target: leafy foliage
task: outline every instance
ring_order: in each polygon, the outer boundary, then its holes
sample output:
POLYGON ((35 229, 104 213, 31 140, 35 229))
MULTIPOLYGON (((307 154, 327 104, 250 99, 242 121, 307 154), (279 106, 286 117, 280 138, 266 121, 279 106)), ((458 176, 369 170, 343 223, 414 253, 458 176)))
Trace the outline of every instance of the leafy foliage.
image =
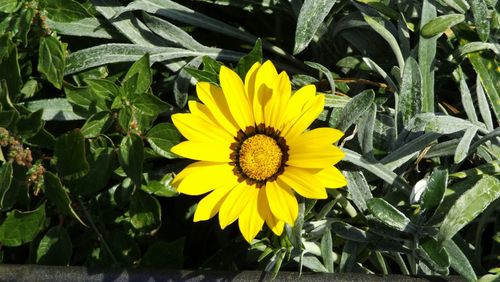
POLYGON ((223 269, 261 269, 276 273, 280 269, 322 272, 394 273, 439 275, 458 274, 469 280, 499 278, 498 261, 500 247, 499 178, 500 73, 498 67, 500 20, 497 1, 362 1, 208 0, 186 1, 158 0, 1 0, 0 5, 0 253, 1 262, 69 265, 223 269), (193 85, 197 80, 217 84, 221 64, 231 65, 242 78, 254 62, 270 58, 293 77, 293 88, 312 83, 327 96, 325 110, 313 126, 331 126, 347 132, 340 144, 347 156, 340 165, 349 182, 346 189, 330 191, 330 198, 323 201, 301 200, 297 222, 278 238, 265 228, 249 248, 231 227, 221 232, 215 219, 205 223, 192 223, 196 199, 180 197, 171 183, 174 175, 189 163, 169 151, 182 137, 169 120, 172 113, 187 111, 187 100, 196 99, 193 85))

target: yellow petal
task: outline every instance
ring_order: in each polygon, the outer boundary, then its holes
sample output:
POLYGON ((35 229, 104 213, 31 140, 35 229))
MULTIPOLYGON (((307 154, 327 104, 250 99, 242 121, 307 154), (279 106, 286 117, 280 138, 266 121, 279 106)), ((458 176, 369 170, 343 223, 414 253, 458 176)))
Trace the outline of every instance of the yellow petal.
POLYGON ((198 97, 207 107, 213 115, 216 120, 233 136, 237 136, 236 135, 239 129, 238 126, 231 113, 227 102, 223 92, 221 88, 217 86, 211 84, 207 82, 200 82, 196 84, 196 89, 198 97))
POLYGON ((318 146, 313 143, 311 144, 303 144, 299 147, 300 146, 291 146, 288 152, 289 158, 286 164, 292 166, 296 167, 309 168, 322 168, 330 166, 335 164, 339 162, 345 155, 339 148, 332 145, 322 146, 318 146))
POLYGON ((207 141, 185 141, 178 144, 171 148, 171 152, 183 157, 198 160, 217 162, 224 162, 228 163, 232 161, 230 158, 230 154, 234 152, 230 148, 230 144, 215 143, 207 141))
POLYGON ((259 125, 260 123, 264 123, 264 109, 266 105, 271 97, 272 93, 272 88, 276 79, 278 75, 277 71, 272 62, 268 60, 258 69, 255 80, 255 93, 253 101, 253 109, 255 120, 255 124, 259 125))
POLYGON ((257 189, 254 185, 250 186, 244 181, 236 186, 228 195, 224 201, 220 209, 219 216, 219 222, 222 229, 234 222, 241 214, 243 210, 246 206, 249 200, 252 190, 257 189))
POLYGON ((223 65, 220 70, 220 81, 222 89, 226 98, 229 109, 240 129, 245 130, 249 126, 254 126, 254 120, 249 101, 245 91, 243 83, 240 78, 235 72, 228 68, 223 65))
POLYGON ((287 124, 292 124, 299 118, 301 114, 305 104, 310 100, 314 98, 316 93, 316 89, 314 85, 308 85, 301 88, 294 93, 291 97, 287 106, 284 123, 287 124))
POLYGON ((291 84, 288 76, 285 72, 281 72, 278 76, 274 82, 272 90, 272 94, 271 98, 265 107, 264 117, 266 125, 270 126, 281 131, 283 122, 285 116, 285 112, 291 95, 291 84))
POLYGON ((258 61, 252 65, 252 66, 247 73, 245 77, 245 84, 244 82, 245 89, 246 95, 247 93, 248 100, 253 111, 253 102, 256 91, 255 86, 255 81, 257 72, 261 65, 258 61))
POLYGON ((208 120, 196 115, 188 113, 181 113, 172 115, 172 120, 174 124, 181 134, 189 140, 194 141, 201 141, 210 140, 213 142, 228 143, 232 142, 233 138, 230 134, 221 128, 215 125, 208 120))
POLYGON ((330 188, 338 188, 343 187, 347 185, 347 181, 343 174, 335 167, 334 166, 330 166, 314 174, 314 176, 318 178, 323 184, 325 187, 330 188))
POLYGON ((310 125, 319 115, 324 109, 324 95, 317 95, 304 107, 308 107, 303 110, 301 115, 295 122, 291 123, 291 126, 287 129, 282 130, 286 140, 292 140, 305 131, 310 125))
POLYGON ((262 228, 264 222, 264 218, 259 210, 258 203, 258 196, 261 189, 252 189, 249 197, 249 201, 239 218, 238 221, 239 228, 242 234, 246 241, 250 243, 255 237, 262 228))
POLYGON ((300 148, 304 145, 311 144, 315 144, 319 146, 330 145, 337 142, 344 134, 340 130, 331 128, 321 127, 323 128, 318 128, 305 132, 301 134, 296 138, 292 140, 287 140, 287 144, 291 147, 296 147, 300 148))
POLYGON ((202 199, 198 204, 195 212, 193 221, 197 222, 210 219, 219 211, 221 205, 224 201, 227 195, 236 184, 232 183, 228 183, 227 185, 216 189, 202 199))
POLYGON ((296 199, 293 193, 289 187, 285 184, 278 180, 276 181, 271 181, 266 183, 265 189, 266 193, 270 206, 271 212, 279 219, 293 226, 297 216, 298 212, 298 204, 296 199))
POLYGON ((327 199, 327 194, 325 189, 321 182, 316 178, 315 178, 313 173, 305 169, 290 166, 286 167, 284 173, 278 176, 278 180, 282 181, 288 185, 296 192, 302 196, 306 198, 315 199, 327 199))
POLYGON ((262 214, 268 227, 278 236, 282 234, 284 226, 284 221, 282 221, 276 218, 272 213, 270 209, 269 204, 265 190, 261 188, 259 192, 258 202, 259 208, 259 210, 262 214))
POLYGON ((177 191, 184 194, 191 195, 199 195, 204 194, 232 181, 232 180, 238 178, 232 173, 233 166, 226 163, 197 162, 197 163, 192 164, 186 168, 189 172, 177 186, 177 191))

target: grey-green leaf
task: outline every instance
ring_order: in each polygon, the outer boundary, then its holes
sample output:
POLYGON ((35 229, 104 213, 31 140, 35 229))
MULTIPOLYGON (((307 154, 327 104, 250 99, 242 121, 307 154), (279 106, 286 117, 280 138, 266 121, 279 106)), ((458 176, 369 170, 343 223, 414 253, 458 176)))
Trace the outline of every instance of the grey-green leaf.
POLYGON ((422 249, 426 252, 430 259, 440 267, 445 268, 449 266, 450 264, 450 259, 447 253, 445 248, 442 248, 442 247, 437 241, 432 238, 429 238, 421 243, 421 245, 422 249))
POLYGON ((472 127, 467 129, 466 130, 464 135, 460 140, 460 141, 457 146, 454 157, 454 161, 455 163, 459 163, 461 162, 468 156, 472 140, 476 135, 478 128, 472 127))
POLYGON ((372 198, 367 201, 367 207, 371 214, 373 215, 380 221, 386 225, 397 230, 411 233, 415 230, 415 226, 411 223, 410 219, 406 217, 403 213, 398 210, 393 206, 383 199, 379 198, 372 198))
POLYGON ((484 0, 471 0, 470 3, 475 24, 477 33, 482 42, 486 42, 488 39, 490 31, 490 13, 486 4, 484 0))
POLYGON ((366 201, 373 198, 370 189, 366 180, 362 172, 358 171, 346 171, 347 185, 348 191, 354 203, 360 211, 364 212, 367 208, 366 201))
POLYGON ((295 34, 295 41, 293 54, 297 54, 303 51, 308 45, 313 38, 316 32, 334 5, 336 1, 324 0, 305 0, 300 10, 298 18, 297 23, 295 34))
POLYGON ((370 90, 365 90, 352 98, 343 109, 335 125, 331 126, 345 132, 365 111, 369 109, 375 98, 375 94, 373 90, 369 89, 370 90))
POLYGON ((462 14, 448 14, 439 16, 431 20, 424 25, 421 30, 421 35, 428 38, 438 35, 444 32, 452 26, 462 22, 465 20, 465 16, 462 14))
POLYGON ((500 182, 495 176, 484 175, 476 184, 459 197, 450 209, 443 221, 440 228, 438 238, 441 243, 452 238, 462 228, 473 220, 491 204, 495 200, 500 196, 500 182))
POLYGON ((45 99, 26 102, 24 105, 29 110, 34 112, 38 110, 43 109, 42 119, 48 121, 50 120, 55 121, 62 121, 81 120, 85 118, 75 113, 72 106, 67 99, 63 98, 53 98, 51 99, 45 99))
POLYGON ((421 112, 423 103, 421 94, 422 92, 422 87, 421 83, 422 79, 420 68, 416 60, 409 56, 405 64, 400 92, 400 97, 398 107, 398 112, 401 116, 402 123, 403 127, 406 127, 411 119, 417 114, 421 112))
POLYGON ((462 251, 453 240, 446 240, 443 244, 444 248, 448 254, 450 262, 450 266, 461 275, 469 281, 476 281, 477 277, 472 266, 469 261, 469 259, 462 251))

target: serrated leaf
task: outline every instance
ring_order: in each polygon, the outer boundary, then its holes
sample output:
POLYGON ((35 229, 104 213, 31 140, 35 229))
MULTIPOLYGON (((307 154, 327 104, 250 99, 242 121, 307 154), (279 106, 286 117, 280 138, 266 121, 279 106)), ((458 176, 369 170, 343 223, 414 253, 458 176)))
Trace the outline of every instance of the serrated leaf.
POLYGON ((32 137, 38 133, 42 129, 44 122, 42 119, 43 110, 42 109, 32 112, 26 115, 21 115, 16 124, 15 129, 16 134, 26 139, 32 137))
POLYGON ((368 110, 371 105, 374 101, 375 95, 374 91, 370 89, 371 90, 366 90, 358 94, 351 99, 343 109, 335 125, 331 126, 344 132, 367 110, 368 110))
POLYGON ((82 4, 74 0, 47 0, 45 8, 47 12, 48 17, 55 21, 62 22, 70 22, 82 19, 90 16, 89 12, 85 8, 82 4))
POLYGON ((462 14, 448 14, 439 16, 431 20, 424 25, 421 30, 421 35, 427 38, 433 37, 434 36, 439 35, 444 32, 452 26, 462 22, 465 20, 465 16, 462 14))
POLYGON ((90 78, 83 79, 89 86, 92 91, 97 95, 107 100, 112 100, 120 94, 120 92, 119 88, 115 83, 111 81, 106 79, 90 78))
POLYGON ((54 154, 57 159, 56 167, 59 173, 62 177, 64 179, 70 180, 79 178, 85 175, 89 170, 89 166, 85 156, 85 138, 79 130, 74 130, 58 137, 55 145, 54 154))
POLYGON ((82 225, 86 226, 85 224, 74 210, 71 204, 72 204, 70 199, 68 193, 63 186, 60 179, 54 174, 48 171, 44 175, 44 192, 48 199, 55 204, 58 209, 63 213, 67 215, 71 216, 78 220, 82 225))
POLYGON ((456 201, 451 208, 441 224, 438 236, 438 241, 441 243, 452 238, 462 228, 473 220, 491 204, 495 200, 500 196, 500 182, 495 176, 484 175, 477 183, 462 194, 456 201))
POLYGON ((490 32, 490 19, 489 15, 490 13, 486 4, 485 0, 471 0, 470 3, 477 33, 481 41, 486 42, 488 39, 490 32))
POLYGON ((415 230, 415 226, 411 223, 410 219, 406 217, 403 213, 398 210, 393 206, 383 199, 379 198, 373 198, 368 200, 367 201, 367 207, 371 214, 375 216, 379 220, 386 225, 397 230, 411 233, 415 230))
POLYGON ((146 229, 151 230, 159 228, 161 224, 161 208, 159 203, 157 199, 153 197, 141 190, 136 190, 131 199, 130 200, 130 209, 131 223, 134 228, 139 229, 146 229))
POLYGON ((127 81, 129 79, 135 75, 137 75, 137 82, 135 83, 135 87, 134 91, 129 93, 129 95, 135 93, 145 93, 149 88, 152 82, 152 75, 149 58, 149 54, 146 54, 143 56, 133 64, 126 74, 122 82, 123 86, 127 81))
POLYGON ((170 149, 181 141, 181 136, 180 134, 173 124, 167 123, 160 123, 152 128, 146 135, 148 142, 154 151, 162 156, 166 158, 177 158, 177 155, 173 154, 170 149))
POLYGON ((7 13, 13 13, 17 11, 21 6, 23 2, 19 0, 4 0, 0 2, 0 12, 7 13))
POLYGON ((57 38, 50 36, 40 37, 39 53, 38 60, 38 71, 50 82, 58 89, 61 89, 62 85, 66 61, 66 45, 60 42, 57 38))
POLYGON ((0 243, 5 246, 10 247, 15 247, 32 241, 43 228, 45 220, 45 204, 41 204, 37 209, 31 211, 23 212, 16 210, 7 213, 7 217, 0 225, 0 243))
POLYGON ((123 169, 126 173, 132 180, 136 187, 141 187, 142 178, 142 174, 144 155, 144 148, 142 140, 137 134, 131 133, 131 134, 123 138, 119 147, 119 158, 120 164, 123 169))
POLYGON ((297 24, 295 34, 295 41, 293 54, 295 55, 301 52, 308 46, 310 42, 313 38, 316 32, 327 16, 334 5, 336 1, 322 0, 305 0, 300 10, 299 15, 297 20, 297 24))
POLYGON ((113 121, 112 116, 111 118, 111 113, 106 111, 102 111, 95 114, 90 117, 85 123, 82 127, 81 130, 82 135, 86 138, 92 138, 96 137, 101 134, 105 133, 108 128, 112 125, 113 121))
POLYGON ((14 100, 17 96, 21 87, 22 83, 20 69, 18 61, 18 54, 17 49, 15 45, 12 41, 9 34, 5 34, 0 37, 0 69, 9 71, 0 71, 0 81, 5 80, 10 97, 14 100))
POLYGON ((11 183, 13 179, 13 170, 11 162, 4 162, 0 167, 0 210, 4 211, 11 208, 15 204, 15 200, 17 196, 18 192, 16 189, 11 189, 11 183))
POLYGON ((161 113, 168 113, 172 111, 173 107, 152 94, 142 93, 144 94, 138 94, 130 97, 130 101, 133 107, 139 112, 143 114, 152 116, 156 116, 161 113))
POLYGON ((447 186, 448 178, 448 170, 438 170, 440 169, 434 171, 429 178, 426 189, 424 191, 421 198, 421 206, 423 210, 428 211, 437 208, 440 204, 444 196, 445 191, 447 186))
POLYGON ((248 71, 253 65, 253 64, 257 62, 261 63, 262 61, 263 54, 262 49, 262 43, 261 38, 257 39, 254 46, 250 52, 239 60, 237 65, 236 67, 236 71, 240 77, 244 80, 245 76, 248 71))
POLYGON ((58 226, 50 228, 41 240, 38 246, 37 252, 37 256, 36 260, 37 264, 46 265, 68 265, 73 252, 72 243, 68 233, 64 228, 58 226))
POLYGON ((115 151, 111 148, 100 148, 90 152, 92 153, 87 157, 89 164, 90 169, 88 173, 83 177, 71 183, 68 187, 72 193, 75 193, 81 195, 89 195, 94 193, 105 187, 112 174, 114 168, 115 158, 115 151))

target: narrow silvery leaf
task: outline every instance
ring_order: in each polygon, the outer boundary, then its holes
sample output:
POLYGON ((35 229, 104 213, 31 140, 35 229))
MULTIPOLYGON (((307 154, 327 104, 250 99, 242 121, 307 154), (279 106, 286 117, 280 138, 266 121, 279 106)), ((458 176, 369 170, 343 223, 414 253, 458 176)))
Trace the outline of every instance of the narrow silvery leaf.
POLYGON ((460 89, 462 104, 467 115, 467 116, 471 122, 476 123, 478 122, 477 116, 472 98, 472 96, 465 80, 464 75, 461 70, 460 72, 459 70, 460 76, 460 89))
POLYGON ((450 262, 450 266, 461 275, 469 281, 476 281, 477 277, 472 266, 471 265, 467 257, 457 245, 453 240, 446 240, 443 245, 445 249, 449 256, 450 262))
POLYGON ((421 35, 428 38, 442 34, 444 32, 452 26, 462 22, 465 20, 465 16, 462 14, 446 14, 448 15, 443 15, 435 18, 431 20, 424 25, 421 30, 421 35))
POLYGON ((367 23, 381 36, 385 39, 391 48, 396 57, 398 64, 399 68, 402 69, 404 68, 404 60, 399 44, 393 34, 380 23, 376 20, 370 16, 364 15, 364 18, 367 23))
POLYGON ((97 18, 90 17, 68 22, 57 22, 47 18, 46 22, 50 29, 56 30, 58 34, 76 36, 83 37, 87 37, 107 39, 121 38, 122 36, 118 33, 112 30, 106 26, 104 22, 100 22, 97 18))
POLYGON ((440 204, 442 200, 447 186, 448 178, 448 170, 438 170, 433 171, 428 180, 426 189, 423 192, 421 200, 421 207, 426 211, 437 208, 440 204))
POLYGON ((369 153, 373 153, 373 140, 374 130, 376 118, 376 104, 372 103, 371 105, 360 119, 358 123, 357 122, 358 128, 358 140, 362 147, 363 154, 369 153))
POLYGON ((293 54, 297 54, 303 51, 308 45, 313 38, 316 32, 332 8, 336 1, 326 0, 305 0, 301 8, 299 13, 295 35, 295 41, 294 50, 293 54))
POLYGON ((474 127, 471 127, 466 130, 464 135, 461 139, 457 146, 454 158, 454 163, 459 163, 465 159, 469 153, 470 146, 472 140, 476 134, 478 128, 474 127))
MULTIPOLYGON (((423 101, 422 108, 422 112, 434 112, 434 63, 436 54, 437 40, 437 36, 426 38, 421 35, 419 36, 418 51, 418 60, 422 75, 422 97, 423 101)), ((433 3, 426 0, 424 0, 422 6, 422 13, 420 23, 421 28, 437 16, 436 8, 433 3)))
POLYGON ((438 238, 441 243, 454 237, 456 233, 473 220, 489 206, 495 200, 500 197, 500 182, 495 176, 484 175, 475 185, 466 191, 457 199, 442 222, 439 232, 438 238))
POLYGON ((323 261, 323 263, 326 268, 328 273, 333 273, 334 271, 334 267, 333 248, 332 235, 330 229, 331 228, 326 228, 325 232, 323 235, 321 242, 321 253, 323 261))
POLYGON ((337 121, 336 125, 331 127, 337 128, 342 131, 346 130, 366 111, 367 111, 374 100, 375 95, 374 91, 370 89, 362 92, 353 97, 347 104, 342 111, 341 115, 337 121))
POLYGON ((377 64, 372 60, 370 58, 364 57, 363 56, 363 60, 372 70, 377 72, 383 78, 384 78, 391 88, 395 90, 397 93, 398 89, 398 88, 394 82, 384 70, 377 64))
MULTIPOLYGON (((405 67, 403 73, 403 77, 401 85, 400 96, 398 106, 398 111, 400 115, 402 121, 402 126, 406 127, 411 119, 417 114, 421 112, 422 107, 421 84, 422 79, 420 69, 418 64, 416 60, 410 57, 409 57, 405 63, 405 67)), ((401 123, 398 122, 398 125, 401 125, 401 123)))
POLYGON ((487 6, 484 0, 471 0, 470 3, 471 3, 472 13, 474 17, 474 21, 476 26, 476 31, 481 41, 486 42, 488 39, 490 31, 490 22, 489 11, 487 6))
POLYGON ((481 116, 486 127, 489 131, 493 131, 494 129, 493 122, 490 110, 485 93, 480 80, 479 76, 477 76, 476 83, 476 91, 479 109, 481 116))
POLYGON ((335 93, 335 83, 333 77, 331 73, 327 68, 322 65, 318 63, 312 62, 307 62, 306 60, 305 64, 313 68, 318 70, 323 74, 325 75, 330 85, 330 86, 332 93, 335 93))
POLYGON ((467 54, 484 50, 490 50, 494 52, 496 53, 494 54, 500 55, 500 44, 496 43, 476 42, 470 42, 460 47, 459 50, 460 56, 463 56, 467 54))
POLYGON ((345 174, 348 181, 347 184, 348 191, 350 195, 353 202, 360 211, 365 211, 367 208, 366 201, 374 197, 371 194, 370 188, 362 172, 358 171, 345 171, 345 174))
POLYGON ((400 231, 409 232, 414 232, 415 226, 411 223, 410 219, 385 200, 380 198, 373 198, 367 201, 367 207, 371 214, 377 218, 381 222, 390 227, 400 231))
POLYGON ((467 11, 470 7, 466 0, 443 0, 443 2, 447 4, 450 7, 463 14, 467 12, 467 11))

